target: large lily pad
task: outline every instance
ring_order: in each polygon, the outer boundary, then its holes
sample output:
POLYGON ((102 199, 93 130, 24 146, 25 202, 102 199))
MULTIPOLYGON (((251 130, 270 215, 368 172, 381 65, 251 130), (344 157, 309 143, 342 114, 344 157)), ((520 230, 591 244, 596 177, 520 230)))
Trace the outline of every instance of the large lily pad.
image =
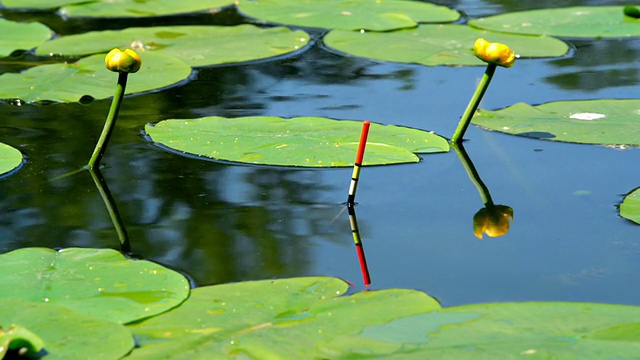
POLYGON ((0 176, 15 169, 20 166, 23 162, 23 157, 22 153, 18 150, 4 143, 0 143, 0 176))
POLYGON ((329 32, 323 39, 324 43, 329 47, 343 53, 379 60, 422 64, 427 66, 446 65, 486 65, 473 54, 473 44, 477 38, 485 38, 490 41, 508 44, 512 49, 522 57, 552 57, 565 55, 569 49, 567 44, 557 39, 543 36, 525 36, 496 33, 478 30, 461 25, 422 25, 417 28, 384 33, 335 30, 329 32))
MULTIPOLYGON (((214 159, 257 164, 288 166, 323 167, 353 166, 362 125, 360 121, 337 120, 313 117, 305 117, 286 119, 275 117, 255 117, 227 118, 214 116, 196 119, 170 119, 146 126, 146 131, 153 141, 173 150, 214 159)), ((419 158, 413 153, 447 152, 449 148, 447 140, 430 132, 402 127, 371 124, 363 165, 388 164, 418 162, 419 158)))
POLYGON ((143 1, 137 0, 112 0, 108 1, 93 1, 83 2, 63 7, 59 11, 61 15, 71 18, 76 17, 144 17, 172 15, 204 11, 212 11, 219 8, 233 5, 233 0, 147 0, 143 1))
POLYGON ((305 27, 333 29, 386 31, 398 29, 415 27, 420 22, 453 22, 461 16, 457 11, 445 7, 423 2, 399 0, 376 1, 372 0, 325 0, 321 1, 313 0, 264 0, 256 1, 238 0, 238 10, 248 16, 273 23, 292 25, 305 27))
POLYGON ((46 26, 42 24, 34 22, 32 23, 19 23, 0 18, 0 42, 0 57, 4 57, 9 55, 16 50, 29 50, 39 45, 47 40, 53 35, 53 31, 46 26))
POLYGON ((638 335, 640 331, 640 307, 603 304, 577 303, 504 303, 471 305, 448 308, 397 320, 365 329, 362 334, 347 341, 332 350, 338 352, 348 347, 348 343, 359 344, 364 340, 393 343, 404 343, 404 359, 422 359, 426 358, 447 359, 499 359, 528 357, 547 359, 572 359, 635 358, 640 350, 638 335), (385 335, 395 329, 393 339, 385 335))
POLYGON ((584 101, 569 101, 553 102, 535 106, 519 103, 507 108, 495 111, 479 110, 473 118, 472 122, 485 128, 506 133, 548 140, 592 144, 615 145, 640 145, 640 100, 586 100, 584 101))
POLYGON ((162 313, 180 304, 189 295, 189 284, 183 275, 148 261, 126 259, 118 251, 107 249, 91 249, 71 248, 58 251, 42 248, 24 248, 0 255, 0 271, 3 275, 0 279, 0 297, 26 300, 47 304, 63 306, 78 312, 87 313, 99 318, 121 323, 125 323, 162 313))
POLYGON ((598 6, 586 7, 573 7, 549 9, 547 8, 536 10, 507 13, 489 17, 470 20, 468 25, 492 31, 526 34, 533 34, 577 38, 634 37, 640 36, 640 20, 624 15, 623 6, 598 6))
MULTIPOLYGON (((73 311, 64 307, 48 304, 41 304, 24 300, 0 297, 0 326, 6 329, 11 324, 18 324, 42 339, 46 353, 45 359, 118 359, 127 354, 134 346, 134 340, 130 331, 122 325, 99 319, 89 315, 73 311)), ((22 283, 17 283, 13 286, 17 288, 22 287, 22 283)), ((3 272, 3 277, 11 274, 3 272)))
MULTIPOLYGON (((57 102, 76 102, 84 98, 103 99, 113 96, 118 75, 106 69, 104 61, 105 54, 100 54, 81 59, 76 63, 54 64, 44 65, 31 68, 21 73, 7 73, 0 76, 0 99, 20 99, 26 102, 52 101, 57 102)), ((141 70, 137 73, 130 75, 126 90, 127 94, 149 91, 170 86, 188 78, 191 72, 191 67, 175 57, 149 52, 141 52, 142 64, 141 70)))
MULTIPOLYGON (((282 359, 340 358, 348 353, 335 353, 330 356, 319 356, 326 345, 345 337, 354 336, 368 327, 383 324, 395 319, 439 309, 437 301, 422 292, 407 290, 392 290, 363 292, 341 298, 349 286, 343 281, 333 278, 310 277, 246 282, 197 288, 193 290, 190 297, 183 305, 171 312, 130 326, 142 346, 132 352, 130 357, 136 359, 164 358, 170 356, 193 359, 227 358, 282 359)), ((364 344, 352 343, 352 348, 357 349, 365 347, 374 355, 388 352, 386 344, 364 344)), ((391 336, 396 329, 390 329, 385 333, 391 336)))
POLYGON ((294 31, 281 27, 263 29, 255 26, 246 24, 237 26, 174 26, 164 27, 130 28, 120 31, 99 31, 62 37, 46 43, 36 49, 37 55, 50 55, 81 56, 108 51, 115 47, 130 47, 136 49, 143 49, 150 53, 155 52, 177 57, 191 66, 204 66, 249 61, 273 57, 300 50, 308 44, 309 35, 303 31, 294 31))
POLYGON ((620 207, 620 216, 621 216, 638 224, 640 224, 640 188, 639 188, 626 195, 620 207))

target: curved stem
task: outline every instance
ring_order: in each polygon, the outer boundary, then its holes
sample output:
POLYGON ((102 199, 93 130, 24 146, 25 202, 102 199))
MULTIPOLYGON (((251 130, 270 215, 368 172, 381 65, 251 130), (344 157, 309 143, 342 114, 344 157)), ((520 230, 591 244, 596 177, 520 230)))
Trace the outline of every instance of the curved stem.
POLYGON ((489 63, 482 78, 465 111, 461 119, 455 132, 450 141, 452 143, 461 143, 465 132, 469 125, 490 82, 496 69, 497 65, 492 63, 489 63))
POLYGON ((92 169, 99 165, 102 158, 106 150, 107 144, 113 131, 125 91, 128 73, 124 72, 120 72, 119 75, 115 93, 111 105, 104 127, 102 132, 87 166, 92 169))
POLYGON ((452 143, 451 146, 455 151, 463 165, 469 177, 476 187, 480 195, 485 206, 492 206, 493 202, 489 190, 485 184, 484 184, 470 158, 466 152, 462 144, 452 143))

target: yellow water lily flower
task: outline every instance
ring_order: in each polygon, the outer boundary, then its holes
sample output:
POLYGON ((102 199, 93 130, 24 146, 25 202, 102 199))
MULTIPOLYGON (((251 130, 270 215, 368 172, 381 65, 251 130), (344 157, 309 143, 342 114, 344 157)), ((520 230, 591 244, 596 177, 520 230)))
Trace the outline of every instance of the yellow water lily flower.
POLYGON ((496 237, 504 235, 509 231, 510 224, 513 219, 513 209, 504 205, 489 205, 476 213, 473 219, 473 225, 474 235, 482 240, 483 233, 491 237, 496 237))
POLYGON ((482 38, 478 38, 474 45, 474 52, 476 57, 487 63, 494 64, 508 68, 514 65, 516 57, 515 53, 507 45, 493 42, 489 42, 482 38))
POLYGON ((117 72, 133 73, 137 72, 140 68, 142 63, 141 59, 137 53, 130 49, 126 49, 123 51, 117 48, 114 48, 106 55, 105 60, 105 65, 110 71, 117 72))

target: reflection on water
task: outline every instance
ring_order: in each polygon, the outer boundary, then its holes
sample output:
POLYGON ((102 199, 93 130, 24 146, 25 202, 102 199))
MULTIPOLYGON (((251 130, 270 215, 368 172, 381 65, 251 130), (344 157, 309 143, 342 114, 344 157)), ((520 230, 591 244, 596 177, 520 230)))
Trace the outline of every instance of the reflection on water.
POLYGON ((481 240, 483 233, 491 237, 497 237, 505 235, 509 230, 513 217, 513 209, 505 205, 495 205, 488 188, 482 180, 479 175, 469 156, 464 148, 463 144, 452 143, 451 146, 458 156, 470 179, 476 187, 485 206, 477 212, 473 218, 473 234, 481 240))

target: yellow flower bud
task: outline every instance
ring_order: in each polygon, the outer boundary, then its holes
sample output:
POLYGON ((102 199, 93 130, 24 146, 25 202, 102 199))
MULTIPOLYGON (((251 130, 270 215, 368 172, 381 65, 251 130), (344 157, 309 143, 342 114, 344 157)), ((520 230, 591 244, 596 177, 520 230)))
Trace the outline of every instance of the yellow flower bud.
POLYGON ((491 237, 496 237, 504 235, 509 231, 510 224, 513 219, 513 209, 504 205, 489 205, 476 213, 473 219, 473 223, 474 235, 482 240, 483 233, 491 237))
POLYGON ((514 52, 505 44, 489 42, 482 38, 476 40, 474 47, 474 52, 476 57, 485 62, 502 66, 507 68, 513 66, 516 56, 514 52))
POLYGON ((118 72, 135 73, 140 69, 141 65, 141 59, 137 53, 130 49, 123 51, 117 48, 115 48, 106 55, 105 60, 105 64, 107 68, 111 71, 118 72))

